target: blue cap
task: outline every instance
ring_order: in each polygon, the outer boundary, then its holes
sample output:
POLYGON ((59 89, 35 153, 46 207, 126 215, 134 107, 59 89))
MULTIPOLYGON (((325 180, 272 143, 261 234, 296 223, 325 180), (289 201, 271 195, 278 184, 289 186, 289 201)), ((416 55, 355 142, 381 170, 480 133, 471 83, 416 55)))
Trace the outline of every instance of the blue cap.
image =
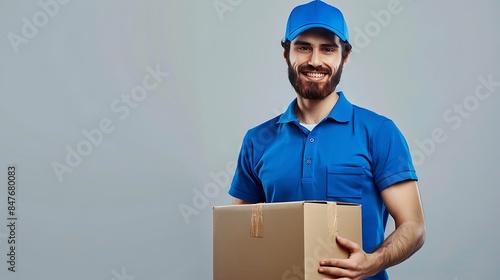
POLYGON ((288 19, 284 41, 291 41, 301 33, 312 28, 324 28, 334 33, 343 41, 348 41, 349 39, 347 26, 343 16, 340 10, 321 1, 316 0, 305 4, 295 7, 290 14, 288 19))

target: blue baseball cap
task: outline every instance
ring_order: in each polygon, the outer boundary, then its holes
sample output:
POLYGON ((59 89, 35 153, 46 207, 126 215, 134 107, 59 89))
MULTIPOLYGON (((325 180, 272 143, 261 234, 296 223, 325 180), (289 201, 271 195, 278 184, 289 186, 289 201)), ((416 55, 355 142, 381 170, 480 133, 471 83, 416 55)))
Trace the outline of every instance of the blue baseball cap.
POLYGON ((291 41, 297 37, 301 33, 312 28, 321 28, 326 29, 334 33, 343 41, 348 41, 349 39, 347 25, 340 10, 319 0, 315 0, 306 4, 300 5, 294 8, 291 12, 288 19, 284 41, 291 41))

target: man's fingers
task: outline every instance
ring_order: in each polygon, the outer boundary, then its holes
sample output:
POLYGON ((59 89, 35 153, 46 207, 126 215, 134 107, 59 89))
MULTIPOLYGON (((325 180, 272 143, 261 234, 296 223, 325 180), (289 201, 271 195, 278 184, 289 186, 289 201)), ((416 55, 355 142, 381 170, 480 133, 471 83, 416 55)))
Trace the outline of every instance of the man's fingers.
POLYGON ((326 274, 337 278, 333 279, 345 279, 340 277, 346 277, 349 279, 351 279, 355 270, 352 269, 357 266, 355 262, 350 258, 355 252, 361 253, 362 250, 360 246, 356 243, 343 237, 337 236, 336 240, 340 246, 345 248, 350 251, 351 255, 349 259, 328 258, 321 260, 319 264, 318 272, 326 274))
MULTIPOLYGON (((324 258, 326 259, 321 260, 320 262, 320 266, 334 267, 341 268, 351 268, 352 264, 351 266, 349 259, 324 258)), ((360 246, 356 243, 345 238, 338 236, 337 235, 336 239, 339 245, 347 249, 352 253, 361 250, 360 246)))
POLYGON ((318 272, 332 276, 341 277, 339 276, 344 276, 344 269, 336 267, 324 266, 320 266, 318 270, 318 272))
MULTIPOLYGON (((342 268, 337 266, 328 266, 328 264, 325 266, 321 266, 318 268, 318 272, 324 274, 335 277, 334 279, 341 279, 337 277, 349 277, 350 275, 350 271, 347 269, 342 268)), ((336 259, 331 259, 334 260, 336 259)))
POLYGON ((329 268, 333 267, 342 269, 349 268, 349 265, 347 259, 342 259, 328 258, 320 261, 320 267, 325 267, 329 268))
POLYGON ((338 244, 347 249, 351 252, 357 251, 361 249, 359 245, 356 243, 340 236, 336 236, 338 237, 336 239, 338 244))

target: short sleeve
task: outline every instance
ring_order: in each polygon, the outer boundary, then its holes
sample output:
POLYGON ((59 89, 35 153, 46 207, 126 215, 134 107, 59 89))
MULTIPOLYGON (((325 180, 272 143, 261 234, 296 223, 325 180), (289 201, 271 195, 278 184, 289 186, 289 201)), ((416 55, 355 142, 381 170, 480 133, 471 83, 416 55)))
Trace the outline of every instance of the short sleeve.
POLYGON ((255 152, 253 143, 249 132, 248 131, 243 140, 242 146, 239 153, 236 170, 229 190, 229 194, 234 197, 244 201, 257 203, 266 201, 261 181, 260 180, 255 173, 254 164, 254 160, 255 152))
POLYGON ((413 165, 411 156, 408 145, 404 137, 393 121, 386 119, 380 125, 378 130, 372 140, 372 151, 374 163, 374 178, 380 192, 381 191, 390 186, 399 182, 410 180, 418 180, 415 169, 413 165))

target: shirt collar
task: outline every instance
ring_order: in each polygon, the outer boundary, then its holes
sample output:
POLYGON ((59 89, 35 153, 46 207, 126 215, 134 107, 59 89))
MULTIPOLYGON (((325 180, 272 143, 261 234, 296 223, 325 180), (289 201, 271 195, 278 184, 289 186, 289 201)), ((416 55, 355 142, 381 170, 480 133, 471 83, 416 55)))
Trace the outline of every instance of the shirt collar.
MULTIPOLYGON (((339 97, 331 112, 327 115, 326 119, 332 119, 338 122, 348 122, 352 118, 353 110, 353 106, 345 97, 343 91, 336 92, 339 96, 339 97)), ((295 109, 297 102, 296 97, 290 104, 285 112, 281 116, 278 121, 278 123, 285 123, 294 122, 299 123, 298 119, 295 114, 295 109)))
POLYGON ((297 103, 297 99, 295 98, 290 104, 287 109, 280 117, 278 121, 278 123, 285 123, 294 122, 298 123, 299 122, 298 119, 295 114, 295 108, 297 103))
POLYGON ((332 119, 338 122, 349 122, 349 120, 351 120, 353 112, 353 105, 347 100, 342 91, 338 92, 339 97, 336 103, 331 111, 327 117, 332 119))

